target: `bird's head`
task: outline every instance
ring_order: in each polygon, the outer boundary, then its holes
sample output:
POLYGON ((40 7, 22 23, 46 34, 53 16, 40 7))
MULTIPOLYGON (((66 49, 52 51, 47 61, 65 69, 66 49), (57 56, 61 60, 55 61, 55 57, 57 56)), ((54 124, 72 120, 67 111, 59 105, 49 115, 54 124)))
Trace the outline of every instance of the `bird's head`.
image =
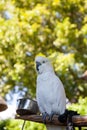
POLYGON ((53 68, 48 58, 47 58, 43 56, 37 56, 35 59, 36 66, 36 70, 38 74, 41 74, 49 71, 53 71, 53 68))

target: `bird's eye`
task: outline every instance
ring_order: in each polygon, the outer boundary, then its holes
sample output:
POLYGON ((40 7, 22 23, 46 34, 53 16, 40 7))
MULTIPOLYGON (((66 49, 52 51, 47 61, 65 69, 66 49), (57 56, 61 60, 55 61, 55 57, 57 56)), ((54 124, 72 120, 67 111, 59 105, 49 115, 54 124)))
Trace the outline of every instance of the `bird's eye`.
POLYGON ((42 62, 45 63, 45 61, 42 62))

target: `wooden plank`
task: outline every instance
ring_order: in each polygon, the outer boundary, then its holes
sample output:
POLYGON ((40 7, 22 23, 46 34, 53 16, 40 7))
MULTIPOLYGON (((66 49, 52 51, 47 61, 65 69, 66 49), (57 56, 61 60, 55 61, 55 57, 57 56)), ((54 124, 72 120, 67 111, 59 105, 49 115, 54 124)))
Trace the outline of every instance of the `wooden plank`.
MULTIPOLYGON (((40 115, 30 115, 18 116, 16 115, 15 119, 20 119, 30 121, 41 123, 43 123, 42 118, 42 116, 40 115)), ((87 116, 73 116, 72 119, 74 126, 83 126, 83 127, 87 126, 87 116)), ((58 116, 55 115, 53 118, 53 120, 54 121, 50 122, 47 117, 46 122, 46 123, 52 125, 66 126, 66 123, 60 123, 58 120, 58 116)))
POLYGON ((87 126, 87 115, 83 116, 74 116, 73 115, 72 120, 75 126, 87 126))

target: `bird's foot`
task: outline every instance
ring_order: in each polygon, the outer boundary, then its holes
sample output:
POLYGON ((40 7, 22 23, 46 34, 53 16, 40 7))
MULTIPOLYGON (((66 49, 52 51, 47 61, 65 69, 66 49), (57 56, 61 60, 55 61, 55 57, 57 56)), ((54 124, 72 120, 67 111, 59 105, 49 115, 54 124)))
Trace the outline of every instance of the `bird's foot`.
POLYGON ((49 115, 46 111, 45 113, 42 113, 42 115, 43 123, 46 124, 46 118, 47 116, 49 120, 49 115))
POLYGON ((48 119, 51 123, 53 120, 53 116, 57 114, 53 112, 51 112, 50 116, 49 114, 49 119, 48 119))

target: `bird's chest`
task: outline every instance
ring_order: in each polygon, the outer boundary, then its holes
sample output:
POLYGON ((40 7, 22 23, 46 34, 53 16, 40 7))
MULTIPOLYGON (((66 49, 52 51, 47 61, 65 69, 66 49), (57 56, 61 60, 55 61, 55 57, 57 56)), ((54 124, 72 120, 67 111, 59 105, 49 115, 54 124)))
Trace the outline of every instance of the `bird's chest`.
POLYGON ((48 80, 38 80, 37 85, 37 96, 40 100, 44 100, 46 102, 50 102, 53 100, 51 99, 53 96, 53 92, 54 90, 52 86, 52 82, 51 82, 48 80), (50 98, 49 99, 49 97, 50 97, 50 98))

